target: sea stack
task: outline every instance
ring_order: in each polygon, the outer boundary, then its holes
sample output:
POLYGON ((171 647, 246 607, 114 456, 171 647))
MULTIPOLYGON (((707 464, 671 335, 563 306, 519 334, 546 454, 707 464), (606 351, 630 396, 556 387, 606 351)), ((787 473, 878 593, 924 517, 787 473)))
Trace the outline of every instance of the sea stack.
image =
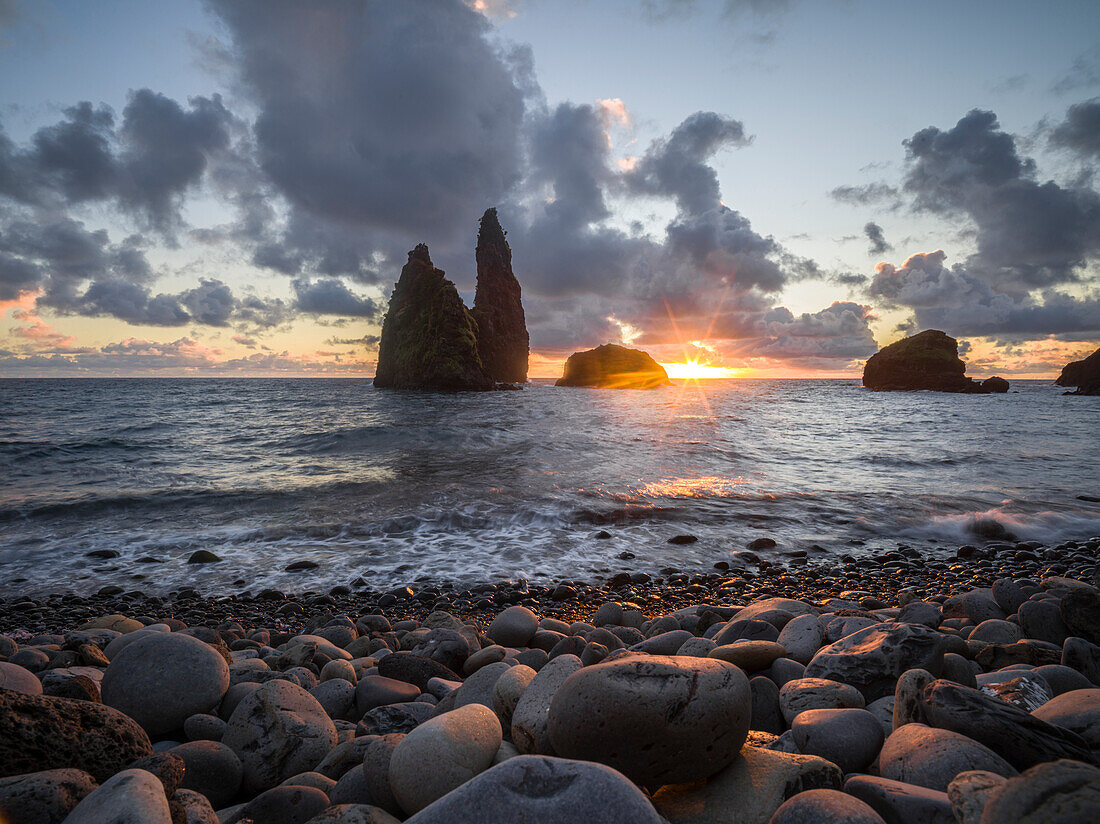
POLYGON ((494 381, 506 383, 525 383, 527 379, 529 352, 529 339, 521 297, 521 287, 512 270, 511 251, 499 222, 496 208, 489 208, 481 219, 476 250, 477 286, 472 314, 478 325, 478 350, 484 369, 494 381))
POLYGON ((1065 366, 1055 384, 1064 387, 1077 387, 1077 392, 1064 394, 1085 395, 1100 395, 1100 347, 1096 351, 1083 360, 1071 362, 1065 366))
POLYGON ((443 271, 433 266, 427 245, 419 244, 410 253, 391 297, 389 308, 383 324, 374 386, 382 388, 413 389, 433 391, 479 391, 493 389, 494 382, 484 369, 478 353, 477 324, 465 306, 453 283, 445 278, 443 271))
POLYGON ((559 386, 646 389, 673 385, 664 368, 645 352, 612 344, 606 344, 593 349, 574 353, 567 359, 563 377, 555 383, 559 386))
POLYGON ((986 394, 1007 392, 1009 384, 1006 380, 995 376, 981 382, 965 377, 965 363, 959 358, 957 340, 938 330, 926 330, 886 346, 868 360, 863 371, 863 386, 876 391, 905 391, 926 390, 955 393, 986 394))

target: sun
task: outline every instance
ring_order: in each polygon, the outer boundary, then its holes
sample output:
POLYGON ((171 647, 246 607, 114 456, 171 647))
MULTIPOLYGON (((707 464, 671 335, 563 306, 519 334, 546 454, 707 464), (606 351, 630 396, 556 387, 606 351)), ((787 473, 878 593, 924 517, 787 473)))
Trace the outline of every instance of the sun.
POLYGON ((701 363, 696 359, 689 359, 684 362, 674 363, 661 363, 671 379, 688 380, 695 380, 729 378, 736 377, 740 370, 734 368, 713 366, 708 364, 701 363))

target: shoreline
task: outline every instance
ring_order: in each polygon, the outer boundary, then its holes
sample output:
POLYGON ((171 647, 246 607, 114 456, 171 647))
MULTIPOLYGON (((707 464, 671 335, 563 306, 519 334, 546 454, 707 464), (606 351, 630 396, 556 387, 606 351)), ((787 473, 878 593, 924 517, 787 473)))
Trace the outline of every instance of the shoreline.
POLYGON ((663 568, 658 575, 628 570, 631 553, 623 553, 624 568, 597 582, 565 578, 545 584, 524 579, 474 583, 430 580, 424 576, 404 584, 375 589, 340 584, 325 590, 308 588, 310 570, 301 571, 301 588, 201 592, 194 587, 182 587, 160 595, 108 584, 90 596, 61 591, 44 595, 0 593, 0 634, 22 630, 34 635, 62 631, 106 613, 142 616, 153 622, 176 617, 188 624, 234 620, 268 622, 287 630, 299 629, 314 615, 325 612, 376 612, 400 620, 421 620, 433 611, 447 611, 464 620, 487 621, 505 606, 520 605, 557 620, 585 620, 606 600, 629 601, 648 613, 663 614, 701 604, 746 603, 765 596, 820 602, 835 598, 871 601, 874 609, 903 606, 903 599, 947 598, 966 590, 990 586, 1000 577, 1034 579, 1064 577, 1100 586, 1100 536, 1089 536, 1048 545, 1035 541, 965 544, 953 550, 942 547, 922 550, 902 543, 893 550, 845 554, 822 559, 810 558, 804 550, 785 550, 775 558, 765 558, 752 551, 739 552, 740 567, 721 560, 708 569, 663 568))

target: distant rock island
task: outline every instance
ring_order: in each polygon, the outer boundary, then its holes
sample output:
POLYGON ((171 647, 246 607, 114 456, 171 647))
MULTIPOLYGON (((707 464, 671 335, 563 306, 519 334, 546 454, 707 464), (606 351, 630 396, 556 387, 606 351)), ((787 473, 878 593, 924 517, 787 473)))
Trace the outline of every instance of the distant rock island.
POLYGON ((519 285, 511 269, 511 253, 494 209, 487 210, 481 220, 476 254, 478 274, 474 310, 467 310, 453 283, 432 264, 427 245, 421 244, 411 251, 395 287, 383 324, 374 383, 375 387, 435 391, 483 391, 527 381, 529 343, 519 285))
POLYGON ((979 394, 1002 393, 1008 391, 1009 383, 1002 378, 993 377, 980 382, 965 376, 965 363, 959 358, 957 340, 938 330, 928 330, 886 346, 868 360, 863 371, 863 386, 876 391, 900 391, 927 390, 957 393, 979 394))
POLYGON ((1100 347, 1096 351, 1083 360, 1072 362, 1065 366, 1055 384, 1064 387, 1077 387, 1077 392, 1065 394, 1084 395, 1100 395, 1100 347))
POLYGON ((571 355, 566 362, 563 377, 555 383, 559 386, 647 389, 673 385, 664 368, 644 351, 611 344, 605 344, 594 349, 578 352, 571 355))

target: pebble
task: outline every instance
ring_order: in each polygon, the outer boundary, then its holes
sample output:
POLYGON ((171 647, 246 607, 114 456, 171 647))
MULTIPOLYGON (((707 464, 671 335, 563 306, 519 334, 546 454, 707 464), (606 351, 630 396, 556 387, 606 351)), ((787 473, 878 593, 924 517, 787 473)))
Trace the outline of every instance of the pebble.
POLYGON ((521 664, 510 668, 497 679, 493 685, 491 700, 493 708, 501 722, 502 728, 510 730, 514 713, 517 706, 527 688, 537 675, 536 671, 530 667, 521 664))
POLYGON ((185 770, 180 786, 200 793, 206 797, 215 808, 221 808, 233 800, 240 789, 243 777, 243 766, 235 752, 222 742, 208 741, 194 741, 180 744, 167 751, 183 759, 185 770))
POLYGON ((704 779, 728 765, 735 758, 747 735, 751 711, 749 681, 739 668, 720 660, 664 656, 635 656, 587 667, 569 676, 555 693, 549 710, 549 733, 554 750, 561 756, 607 764, 644 787, 704 779))
POLYGON ((779 644, 771 641, 761 640, 742 640, 730 644, 720 645, 711 650, 707 657, 730 663, 748 672, 757 672, 767 668, 776 660, 785 656, 785 649, 779 644))
POLYGON ((807 614, 795 617, 785 625, 776 640, 784 649, 786 656, 804 665, 809 664, 813 657, 821 647, 824 639, 824 634, 820 622, 816 616, 807 614))
POLYGON ((525 647, 539 628, 539 618, 528 608, 520 606, 511 606, 501 612, 492 622, 485 633, 495 643, 504 647, 525 647))
POLYGON ((954 816, 959 824, 979 824, 985 807, 991 797, 999 791, 1008 780, 1001 775, 981 770, 960 772, 948 785, 947 792, 954 816))

